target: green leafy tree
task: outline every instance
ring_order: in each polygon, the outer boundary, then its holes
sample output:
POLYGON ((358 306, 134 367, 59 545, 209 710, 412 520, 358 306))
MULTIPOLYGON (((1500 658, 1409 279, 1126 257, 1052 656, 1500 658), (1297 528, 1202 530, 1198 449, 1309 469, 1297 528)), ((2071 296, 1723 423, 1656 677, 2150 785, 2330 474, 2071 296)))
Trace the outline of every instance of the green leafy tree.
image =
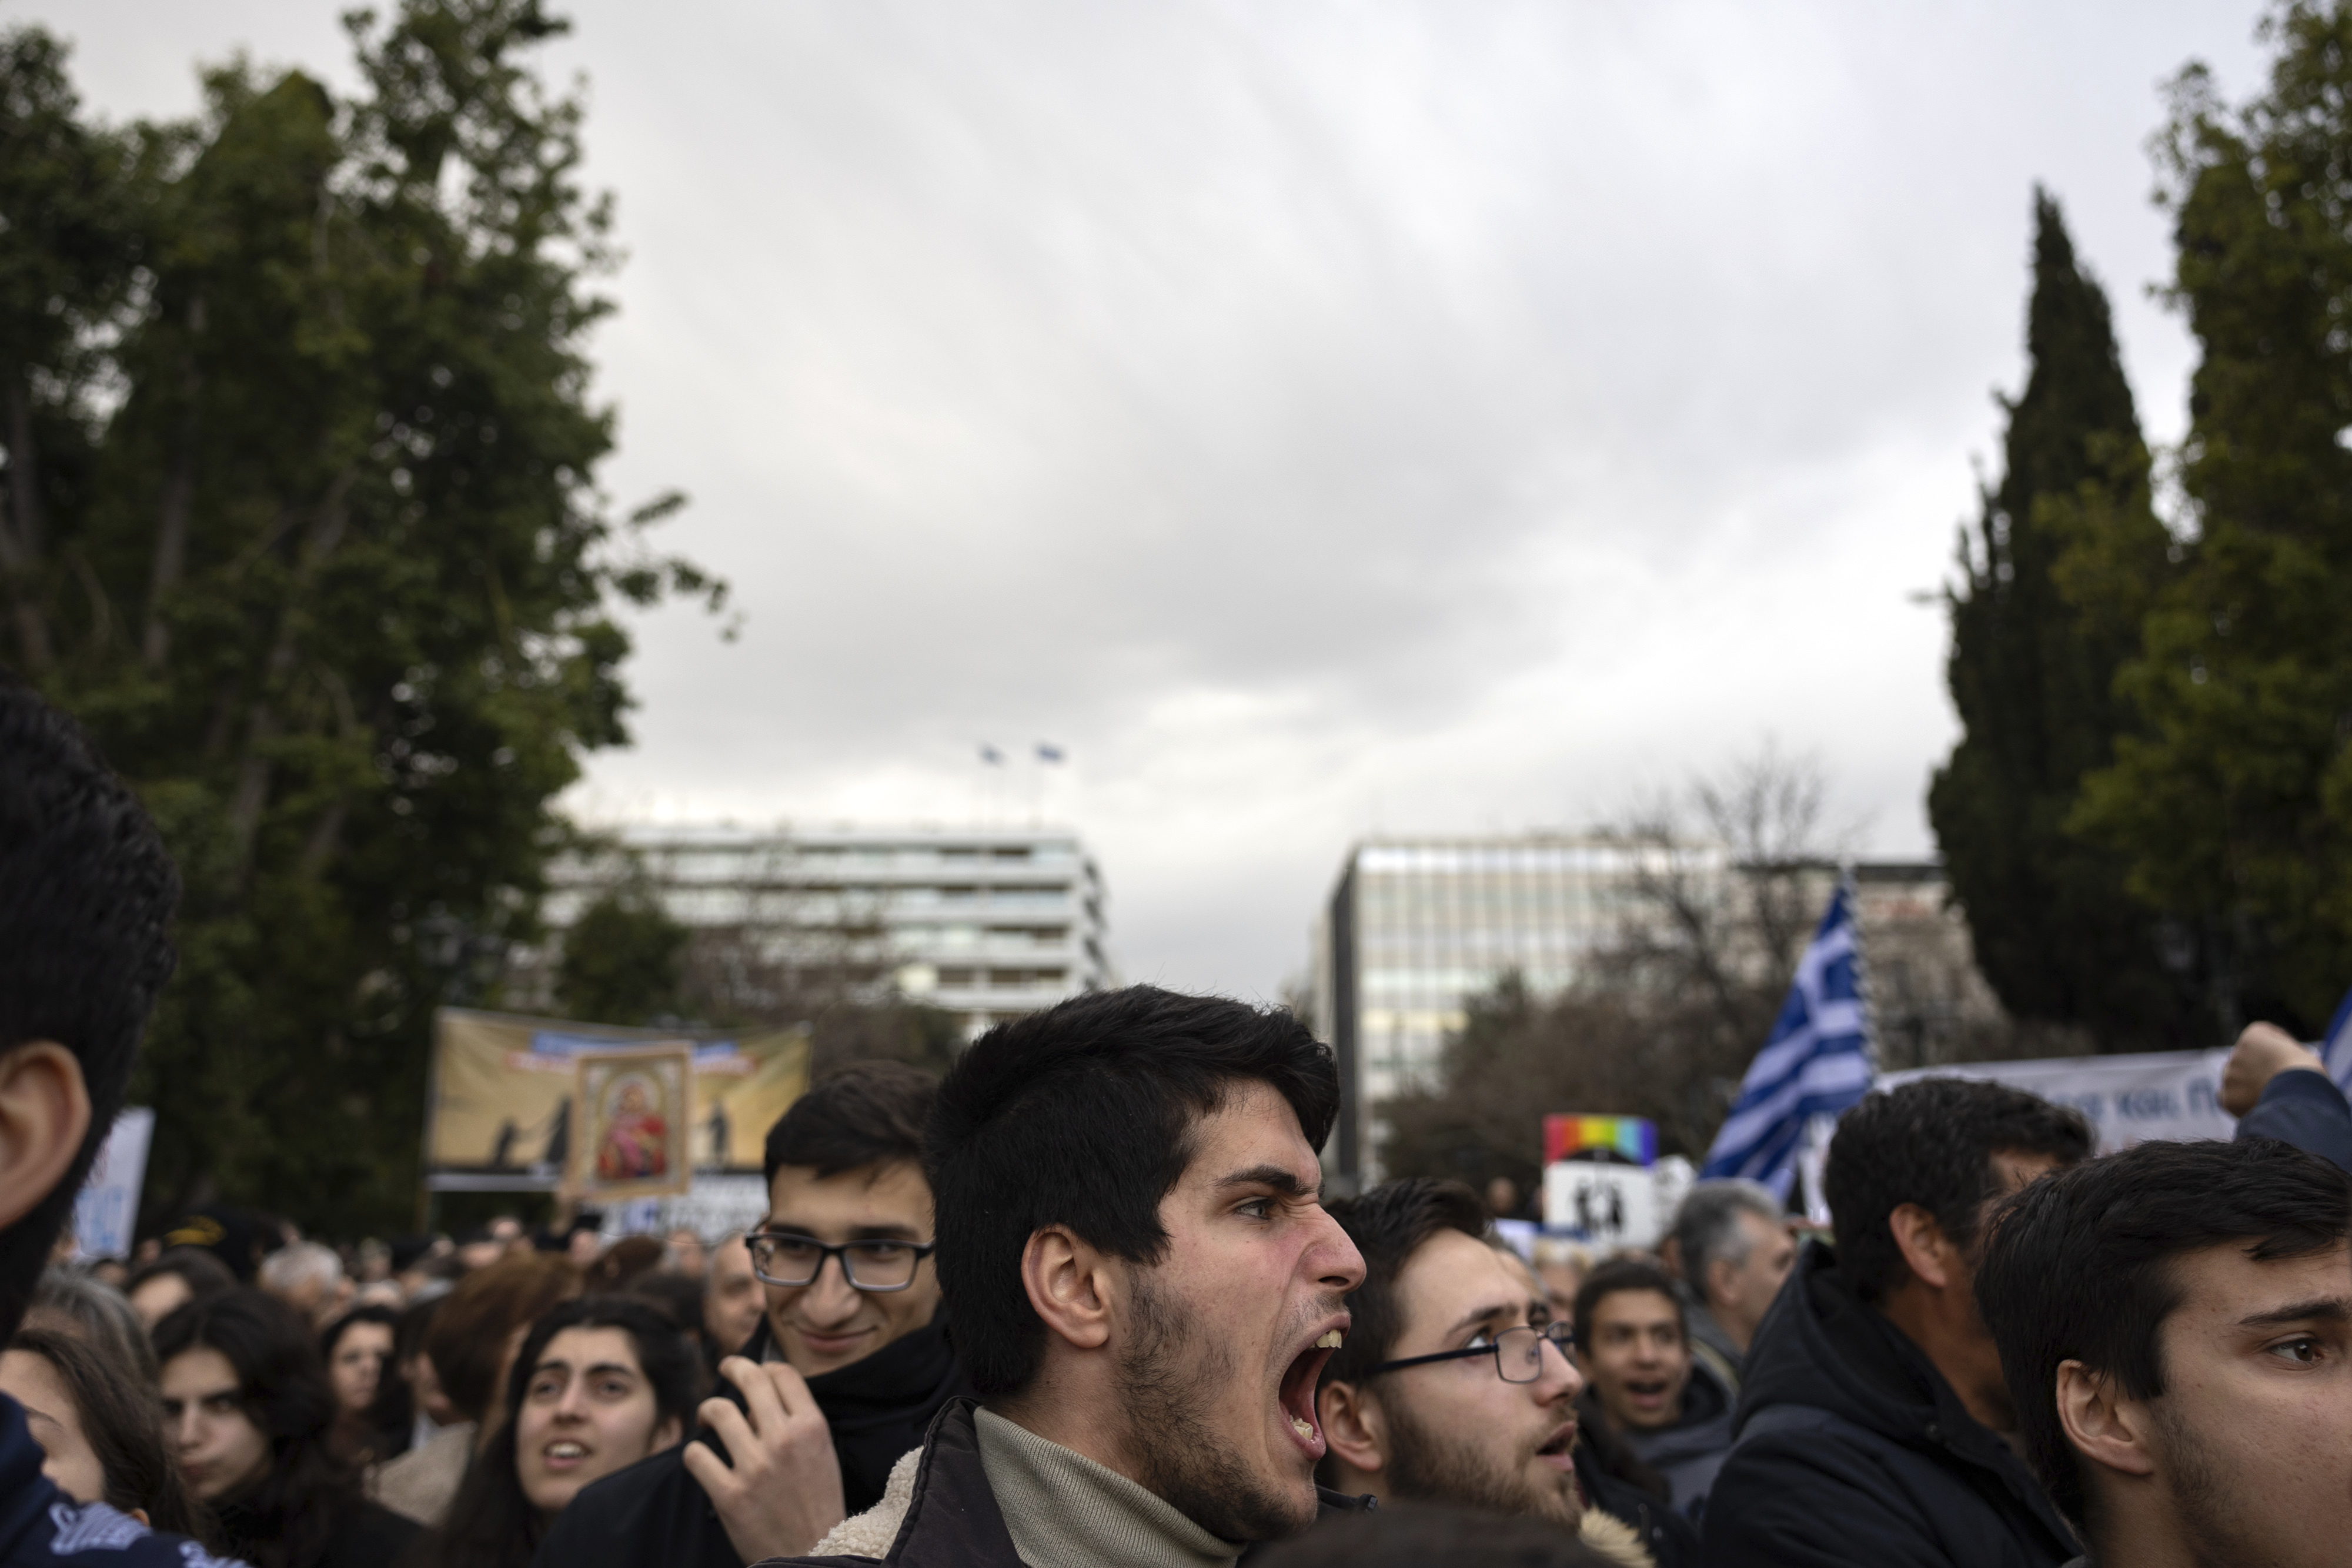
POLYGON ((186 877, 178 974, 152 1028, 136 1091, 159 1111, 150 1202, 224 1195, 337 1228, 396 1223, 413 1211, 429 1015, 439 1002, 488 999, 505 943, 532 932, 543 862, 560 837, 550 802, 577 775, 582 753, 625 738, 617 601, 720 591, 688 565, 647 555, 637 530, 680 503, 674 496, 616 520, 592 476, 612 444, 612 413, 589 401, 585 335, 607 308, 592 280, 610 266, 609 206, 579 187, 581 105, 547 92, 527 65, 530 48, 562 28, 532 0, 408 0, 389 22, 351 17, 362 89, 344 102, 299 72, 264 81, 242 65, 207 74, 202 120, 108 136, 75 127, 56 45, 29 28, 7 36, 11 113, 49 129, 0 145, 0 189, 68 193, 0 235, 1 323, 58 434, 48 444, 8 443, 8 492, 42 497, 40 517, 13 507, 6 572, 17 662, 84 719, 155 810, 186 877), (63 328, 32 330, 29 283, 47 266, 63 328))
POLYGON ((2315 1028, 2352 978, 2352 15, 2342 5, 2286 5, 2263 25, 2275 56, 2266 90, 2235 111, 2221 104, 2201 67, 2182 73, 2159 152, 2179 250, 2173 295, 2201 347, 2180 474, 2194 530, 2179 571, 2149 598, 2137 652, 2119 679, 2141 722, 2117 741, 2114 764, 2086 778, 2077 825, 2128 856, 2130 886, 2198 936, 2213 1028, 2224 1036, 2252 1015, 2315 1028))
POLYGON ((2116 601, 2137 580, 2167 570, 2170 540, 2147 507, 2147 461, 2102 289, 2079 266, 2056 202, 2038 189, 2026 387, 2008 408, 2004 475, 1961 541, 1962 585, 1948 597, 1953 635, 1947 676, 1964 734, 1929 789, 1928 810, 1956 898, 1967 914, 1979 966, 2008 1009, 2018 1017, 2087 1026, 2110 1049, 2192 1044, 2191 993, 2164 961, 2157 912, 2126 891, 2124 857, 2066 831, 2083 776, 2110 761, 2114 738, 2133 718, 2113 689, 2116 669, 2137 650, 2137 620, 2116 601))
POLYGON ((568 1018, 634 1027, 678 1010, 684 959, 691 934, 642 888, 620 887, 607 891, 587 905, 566 933, 555 978, 555 998, 568 1018))

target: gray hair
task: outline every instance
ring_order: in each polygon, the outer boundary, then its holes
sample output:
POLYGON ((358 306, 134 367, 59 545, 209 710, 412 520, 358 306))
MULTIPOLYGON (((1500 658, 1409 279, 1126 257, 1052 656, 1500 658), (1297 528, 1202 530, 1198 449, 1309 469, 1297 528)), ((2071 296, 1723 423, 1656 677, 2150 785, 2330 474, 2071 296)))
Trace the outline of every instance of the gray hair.
POLYGON ((1718 1259, 1736 1267, 1745 1262, 1754 1244, 1738 1222, 1740 1212, 1752 1212, 1777 1228, 1785 1221, 1786 1211, 1780 1199, 1760 1183, 1744 1178, 1720 1178, 1696 1182, 1690 1187, 1675 1215, 1673 1230, 1683 1275, 1694 1293, 1704 1302, 1708 1265, 1718 1259))
POLYGON ((26 1324, 71 1335, 91 1347, 114 1370, 142 1381, 151 1393, 157 1380, 157 1363, 145 1326, 123 1292, 103 1281, 68 1267, 52 1265, 42 1271, 32 1294, 26 1324))
POLYGON ((264 1257, 257 1272, 260 1287, 273 1292, 290 1291, 309 1283, 331 1291, 344 1277, 340 1256, 331 1248, 320 1242, 304 1240, 290 1243, 264 1257))

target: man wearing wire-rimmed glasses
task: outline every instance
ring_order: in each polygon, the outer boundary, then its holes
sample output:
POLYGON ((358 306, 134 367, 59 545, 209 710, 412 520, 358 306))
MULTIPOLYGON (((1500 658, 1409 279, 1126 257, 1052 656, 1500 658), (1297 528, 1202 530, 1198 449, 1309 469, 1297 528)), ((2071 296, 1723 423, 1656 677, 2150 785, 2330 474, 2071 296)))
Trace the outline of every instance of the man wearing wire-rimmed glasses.
POLYGON ((587 1487, 560 1516, 534 1561, 550 1568, 640 1568, 654 1562, 686 1568, 722 1568, 804 1552, 828 1529, 878 1500, 893 1460, 918 1445, 939 1406, 968 1386, 940 1322, 932 1193, 920 1167, 920 1131, 937 1091, 930 1075, 895 1062, 860 1062, 814 1086, 771 1129, 765 1152, 769 1212, 740 1240, 765 1306, 752 1338, 720 1364, 721 1396, 704 1402, 696 1439, 587 1487))
POLYGON ((1366 1281, 1346 1300, 1354 1326, 1322 1371, 1317 1409, 1328 1447, 1327 1486, 1389 1500, 1439 1501, 1549 1519, 1596 1538, 1631 1533, 1662 1563, 1682 1557, 1685 1533, 1662 1518, 1613 1519, 1587 1498, 1579 1478, 1576 1401, 1584 1382, 1572 1362, 1570 1325, 1552 1319, 1545 1293, 1527 1268, 1490 1241, 1485 1205, 1469 1188, 1454 1182, 1407 1177, 1328 1207, 1365 1259, 1366 1281))

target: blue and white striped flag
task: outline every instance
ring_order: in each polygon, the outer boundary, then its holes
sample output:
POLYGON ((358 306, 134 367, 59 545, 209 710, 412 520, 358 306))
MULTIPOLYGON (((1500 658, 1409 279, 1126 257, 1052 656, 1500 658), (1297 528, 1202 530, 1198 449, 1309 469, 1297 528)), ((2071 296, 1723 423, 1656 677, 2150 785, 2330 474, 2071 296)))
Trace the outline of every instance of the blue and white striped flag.
POLYGON ((2325 1062, 2329 1075, 2340 1089, 2352 1095, 2352 990, 2347 990, 2323 1038, 2315 1048, 2325 1062))
POLYGON ((1741 1092, 1709 1151, 1702 1178, 1742 1176, 1760 1181, 1786 1198, 1807 1123, 1813 1116, 1833 1116, 1863 1099, 1874 1078, 1868 1020, 1859 985, 1856 930, 1851 886, 1842 883, 1802 957, 1780 1014, 1742 1082, 1741 1092))

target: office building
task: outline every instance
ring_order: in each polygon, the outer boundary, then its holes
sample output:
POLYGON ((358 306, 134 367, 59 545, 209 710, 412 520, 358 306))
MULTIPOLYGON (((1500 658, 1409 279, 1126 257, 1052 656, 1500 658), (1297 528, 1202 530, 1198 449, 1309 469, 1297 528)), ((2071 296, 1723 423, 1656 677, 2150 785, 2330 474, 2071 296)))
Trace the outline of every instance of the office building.
MULTIPOLYGON (((1552 996, 1575 982, 1594 953, 1664 920, 1655 889, 1670 881, 1703 909, 1730 894, 1731 856, 1721 844, 1657 845, 1603 835, 1535 834, 1506 838, 1381 837, 1352 848, 1314 931, 1316 1023, 1337 1054, 1342 1076, 1342 1116, 1325 1157, 1341 1184, 1378 1179, 1376 1106, 1405 1088, 1434 1085, 1445 1041, 1465 1024, 1465 1003, 1516 970, 1534 993, 1552 996)), ((1948 904, 1940 866, 1920 862, 1853 867, 1865 958, 1886 971, 1872 984, 1884 1032, 1892 1030, 1897 1064, 1959 1059, 2005 1020, 1975 965, 1964 919, 1948 904)), ((1824 907, 1837 871, 1826 863, 1805 871, 1807 907, 1824 907)), ((1529 1114, 1580 1108, 1540 1105, 1529 1114)), ((1733 963, 1755 956, 1733 948, 1733 963)))
POLYGON ((892 992, 955 1013, 970 1037, 989 1026, 1114 982, 1107 950, 1106 893, 1097 864, 1075 832, 1056 829, 671 826, 641 825, 612 832, 606 846, 560 858, 544 910, 552 938, 541 950, 518 954, 509 969, 514 1005, 551 1008, 553 967, 564 931, 593 899, 625 881, 643 887, 694 935, 698 962, 736 969, 739 989, 769 976, 821 975, 824 984, 874 998, 892 992))

